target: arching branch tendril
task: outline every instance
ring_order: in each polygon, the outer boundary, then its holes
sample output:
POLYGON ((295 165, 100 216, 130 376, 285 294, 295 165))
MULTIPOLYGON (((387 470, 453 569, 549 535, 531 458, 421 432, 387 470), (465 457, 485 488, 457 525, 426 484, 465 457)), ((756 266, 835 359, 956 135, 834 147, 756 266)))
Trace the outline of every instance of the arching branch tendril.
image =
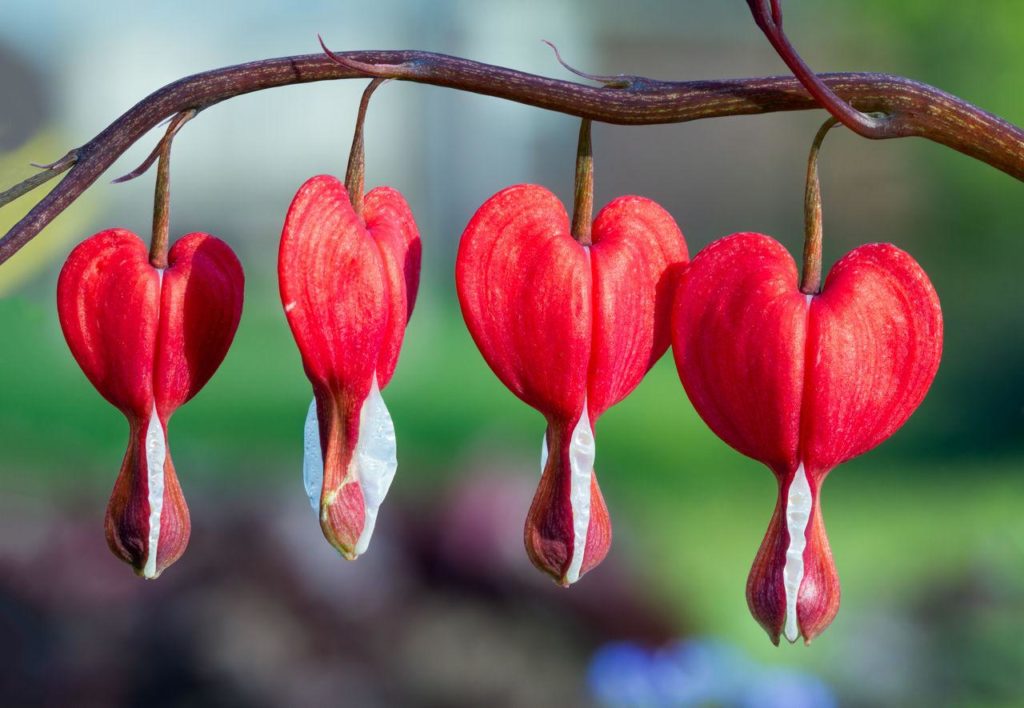
MULTIPOLYGON (((419 51, 362 51, 272 58, 208 71, 174 81, 144 98, 96 136, 41 173, 0 194, 0 207, 67 170, 63 180, 0 239, 0 264, 4 263, 83 193, 128 148, 165 119, 190 110, 199 111, 236 96, 286 85, 369 76, 407 80, 492 96, 595 121, 624 125, 666 124, 710 118, 819 108, 818 100, 794 77, 771 77, 708 81, 670 82, 630 77, 628 87, 596 87, 553 79, 446 55, 419 51)), ((816 74, 815 79, 858 112, 882 112, 899 136, 920 136, 951 148, 1024 181, 1024 130, 939 89, 904 78, 879 73, 816 74)))

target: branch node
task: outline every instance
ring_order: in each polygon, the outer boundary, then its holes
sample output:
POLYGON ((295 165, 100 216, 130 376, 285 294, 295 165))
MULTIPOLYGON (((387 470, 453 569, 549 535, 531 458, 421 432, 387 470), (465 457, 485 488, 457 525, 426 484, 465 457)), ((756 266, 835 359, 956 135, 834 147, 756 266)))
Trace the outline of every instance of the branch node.
POLYGON ((780 57, 804 87, 818 103, 842 124, 863 137, 874 139, 882 139, 902 136, 897 126, 889 117, 880 118, 860 111, 838 96, 806 63, 789 40, 783 29, 781 0, 746 0, 755 22, 780 57))
POLYGON ((629 89, 641 83, 650 83, 650 80, 641 77, 629 75, 599 75, 585 72, 574 67, 564 61, 557 46, 549 40, 543 39, 541 41, 552 49, 559 64, 568 71, 583 78, 600 83, 606 88, 629 89))
POLYGON ((62 157, 53 162, 44 164, 32 162, 30 165, 39 169, 46 170, 51 170, 59 173, 64 171, 72 166, 77 162, 78 158, 77 150, 71 150, 62 157))
POLYGON ((69 151, 65 156, 54 162, 47 164, 30 163, 31 165, 40 169, 41 171, 16 184, 10 188, 0 193, 0 207, 4 206, 45 183, 71 168, 78 162, 78 149, 69 151))
POLYGON ((198 109, 188 109, 175 114, 159 124, 170 124, 164 136, 138 168, 124 175, 113 180, 112 183, 119 184, 130 181, 144 174, 160 156, 165 144, 169 144, 182 126, 198 114, 198 109))
POLYGON ((335 52, 327 47, 321 35, 317 34, 317 38, 324 53, 330 60, 337 64, 370 78, 401 78, 412 75, 412 64, 407 63, 395 64, 374 64, 360 61, 335 52))

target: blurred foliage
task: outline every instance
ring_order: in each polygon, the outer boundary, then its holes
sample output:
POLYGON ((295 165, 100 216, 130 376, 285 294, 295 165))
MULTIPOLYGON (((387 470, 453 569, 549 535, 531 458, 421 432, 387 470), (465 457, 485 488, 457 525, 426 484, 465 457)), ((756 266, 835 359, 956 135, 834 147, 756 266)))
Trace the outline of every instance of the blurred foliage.
MULTIPOLYGON (((942 148, 929 150, 914 175, 928 185, 928 208, 918 228, 930 234, 929 271, 940 295, 947 326, 944 358, 937 388, 942 397, 921 411, 929 422, 929 442, 921 441, 921 453, 935 456, 987 454, 997 449, 1024 451, 1024 319, 1020 305, 1024 291, 1017 269, 1006 265, 1024 260, 1024 196, 1021 183, 986 166, 942 148)), ((863 39, 867 28, 876 43, 899 55, 907 76, 936 85, 1018 125, 1024 124, 1024 94, 1021 73, 1024 62, 1024 4, 1011 0, 995 0, 981 4, 912 0, 897 3, 868 0, 856 5, 856 21, 846 29, 851 54, 869 49, 863 39)))
MULTIPOLYGON (((13 293, 52 263, 59 253, 63 253, 72 239, 79 236, 83 225, 95 212, 96 193, 92 191, 83 196, 69 212, 62 215, 47 230, 45 238, 34 239, 20 251, 17 258, 4 265, 0 281, 0 298, 13 293)), ((39 171, 29 163, 58 157, 67 151, 66 139, 49 130, 42 130, 16 149, 6 152, 0 152, 0 189, 5 189, 39 171)), ((7 205, 0 213, 0 233, 5 233, 59 181, 59 178, 7 205)))

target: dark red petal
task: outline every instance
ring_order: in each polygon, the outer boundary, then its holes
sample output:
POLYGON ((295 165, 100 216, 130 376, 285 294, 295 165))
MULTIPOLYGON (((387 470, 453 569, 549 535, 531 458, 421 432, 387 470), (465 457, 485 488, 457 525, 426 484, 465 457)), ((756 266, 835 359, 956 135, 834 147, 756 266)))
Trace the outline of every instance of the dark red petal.
MULTIPOLYGON (((128 448, 110 498, 105 517, 105 529, 108 545, 114 554, 132 566, 138 575, 143 575, 148 560, 151 510, 148 497, 149 491, 145 443, 148 421, 132 422, 128 448)), ((181 557, 188 543, 190 535, 190 517, 168 449, 164 467, 164 489, 160 519, 160 528, 154 578, 181 557)))
POLYGON ((92 236, 74 249, 63 267, 58 281, 57 298, 59 320, 71 352, 90 381, 105 398, 129 417, 148 418, 153 407, 153 366, 158 317, 160 286, 157 273, 148 263, 148 249, 136 235, 124 229, 111 229, 92 236))
POLYGON ((558 583, 567 587, 602 561, 610 548, 612 533, 609 515, 595 475, 591 470, 589 518, 581 568, 578 577, 568 577, 575 549, 574 514, 571 499, 571 484, 570 441, 576 421, 567 423, 555 423, 548 428, 547 439, 549 454, 526 520, 524 538, 528 556, 535 567, 551 576, 558 583))
POLYGON ((360 482, 353 472, 351 464, 359 433, 361 404, 349 399, 332 396, 323 397, 318 394, 316 398, 321 445, 324 463, 324 480, 320 508, 320 524, 326 539, 349 560, 356 559, 356 546, 365 524, 365 502, 360 482))
POLYGON ((795 597, 798 631, 808 642, 831 622, 839 607, 839 585, 816 495, 822 481, 831 468, 874 447, 899 428, 923 399, 937 370, 941 353, 942 319, 937 296, 923 271, 908 255, 890 245, 875 244, 858 248, 836 263, 821 294, 812 298, 797 292, 795 267, 785 250, 765 235, 741 234, 718 241, 695 258, 676 299, 674 346, 681 379, 698 412, 717 434, 738 450, 771 466, 780 480, 780 500, 748 581, 748 601, 754 615, 776 642, 786 619, 784 575, 791 540, 786 525, 785 492, 803 468, 815 501, 804 533, 803 574, 795 597))
POLYGON ((778 645, 786 616, 786 597, 783 574, 789 539, 785 523, 785 498, 780 489, 780 497, 777 502, 766 533, 756 555, 747 579, 746 594, 749 609, 752 615, 765 630, 774 644, 778 645))
MULTIPOLYGON (((807 644, 830 624, 838 611, 840 602, 840 585, 826 533, 820 506, 820 483, 808 476, 813 502, 805 533, 806 543, 803 553, 803 574, 796 597, 797 636, 803 636, 807 644)), ((778 500, 767 531, 753 563, 747 581, 747 601, 752 614, 777 646, 784 631, 787 617, 787 598, 785 588, 784 575, 790 540, 786 519, 786 501, 791 477, 787 480, 780 480, 778 500)))
POLYGON ((92 236, 71 253, 58 282, 58 313, 72 353, 96 388, 128 417, 130 442, 107 509, 105 524, 108 542, 113 552, 147 577, 155 577, 181 555, 187 543, 191 523, 166 443, 166 422, 175 408, 196 393, 219 365, 233 336, 241 312, 242 272, 229 247, 207 235, 194 234, 178 242, 170 251, 171 266, 162 277, 149 263, 147 248, 133 233, 115 229, 92 236), (146 434, 152 425, 163 453, 163 478, 157 547, 151 550, 151 537, 157 538, 151 506, 146 434))
MULTIPOLYGON (((352 558, 365 521, 362 491, 349 466, 358 441, 360 411, 369 393, 388 331, 391 291, 385 276, 385 261, 377 242, 353 210, 343 183, 331 176, 321 175, 309 179, 298 191, 289 209, 282 234, 278 268, 282 303, 316 397, 324 470, 320 520, 326 537, 345 556, 352 558)), ((396 229, 401 220, 394 216, 394 199, 381 199, 384 204, 374 223, 380 233, 396 229)), ((371 201, 371 211, 379 205, 376 198, 371 201)), ((408 235, 403 229, 394 239, 408 235)))
POLYGON ((942 348, 943 323, 938 297, 926 274, 908 254, 889 244, 870 244, 851 251, 832 268, 821 295, 814 298, 808 335, 809 387, 804 403, 803 437, 804 461, 808 468, 820 473, 875 447, 900 428, 924 399, 938 369, 942 348))
POLYGON ((240 263, 230 247, 219 239, 205 233, 191 233, 179 239, 170 250, 168 259, 169 265, 163 274, 159 330, 156 350, 155 387, 158 411, 165 423, 174 410, 197 394, 215 372, 225 357, 236 332, 242 312, 244 289, 244 274, 240 263))
POLYGON ((308 180, 299 190, 289 209, 282 234, 279 255, 279 282, 281 295, 288 321, 299 348, 307 374, 313 384, 340 396, 349 396, 361 403, 369 391, 387 324, 387 293, 382 272, 382 260, 376 244, 352 208, 343 184, 333 176, 321 175, 308 180))
POLYGON ((366 194, 364 202, 364 214, 368 231, 376 242, 381 253, 385 279, 388 289, 388 320, 377 364, 378 385, 382 390, 388 384, 396 367, 407 323, 412 313, 418 289, 421 263, 421 241, 412 213, 405 200, 398 191, 388 187, 377 187, 366 194))
POLYGON ((742 453, 766 464, 781 476, 794 471, 798 465, 799 427, 803 387, 807 316, 807 298, 797 290, 795 264, 786 249, 768 236, 753 233, 737 234, 712 243, 693 259, 677 294, 673 318, 673 350, 681 381, 697 412, 718 436, 742 453))
POLYGON ((523 401, 562 423, 579 419, 586 393, 592 328, 590 271, 585 250, 571 238, 568 217, 559 199, 545 188, 532 185, 516 185, 495 194, 478 209, 462 236, 456 266, 456 281, 461 308, 470 333, 484 357, 499 379, 523 401))
POLYGON ((807 545, 804 554, 804 577, 798 592, 797 609, 798 623, 801 635, 808 644, 831 624, 839 610, 841 595, 840 583, 827 536, 818 496, 815 491, 815 505, 806 531, 807 545))
MULTIPOLYGON (((456 266, 457 287, 463 314, 470 332, 488 364, 511 391, 547 417, 550 454, 527 519, 525 537, 527 552, 534 564, 566 586, 604 559, 611 541, 611 527, 592 464, 574 476, 571 467, 571 440, 578 423, 592 425, 599 415, 628 394, 667 347, 670 310, 676 284, 687 257, 685 242, 670 215, 651 201, 638 197, 622 197, 605 206, 592 227, 593 244, 586 249, 572 239, 568 217, 561 202, 548 190, 534 185, 518 185, 499 192, 481 206, 463 234, 456 266), (574 527, 573 477, 584 501, 589 490, 589 517, 579 513, 580 524, 586 523, 586 536, 574 527), (589 418, 583 418, 585 401, 589 418)), ((590 451, 582 456, 593 455, 592 438, 582 446, 590 451)))
POLYGON ((609 512, 598 484, 596 470, 591 479, 591 490, 590 523, 588 529, 581 573, 581 577, 601 563, 609 551, 612 540, 612 529, 609 512))
POLYGON ((636 196, 624 196, 614 200, 602 209, 593 224, 591 250, 593 281, 593 335, 588 384, 588 403, 591 420, 596 420, 604 411, 623 399, 636 387, 653 364, 665 353, 670 341, 671 310, 677 286, 689 259, 683 236, 671 215, 652 200, 636 196))

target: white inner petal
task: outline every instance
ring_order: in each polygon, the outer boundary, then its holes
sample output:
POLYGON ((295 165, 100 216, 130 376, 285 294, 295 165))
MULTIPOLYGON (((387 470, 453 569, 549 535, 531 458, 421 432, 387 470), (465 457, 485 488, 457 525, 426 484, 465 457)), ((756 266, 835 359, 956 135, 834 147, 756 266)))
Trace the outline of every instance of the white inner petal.
POLYGON ((316 403, 315 397, 309 407, 304 428, 304 443, 303 476, 304 487, 314 512, 319 513, 320 502, 323 485, 323 463, 316 403))
POLYGON ((145 440, 145 447, 147 467, 148 500, 150 509, 147 554, 143 572, 145 578, 154 578, 157 572, 157 556, 158 552, 164 491, 164 469, 166 458, 166 439, 154 404, 148 425, 145 440))
MULTIPOLYGON (((157 559, 161 526, 161 517, 165 482, 164 469, 167 454, 166 439, 154 402, 146 433, 145 444, 147 467, 147 475, 148 501, 150 510, 146 560, 143 570, 144 577, 150 579, 156 576, 157 559)), ((156 269, 158 280, 158 290, 162 292, 164 269, 156 269)))
POLYGON ((361 409, 359 438, 353 460, 362 489, 365 506, 364 528, 357 542, 355 550, 357 554, 364 553, 370 542, 379 509, 384 500, 394 478, 397 468, 396 436, 393 421, 381 395, 375 374, 370 392, 361 409))
POLYGON ((595 440, 590 423, 585 399, 582 415, 572 434, 570 449, 571 483, 571 506, 573 514, 574 544, 572 559, 565 579, 570 583, 576 582, 579 578, 583 561, 590 521, 591 483, 596 452, 595 440))
POLYGON ((794 478, 789 487, 786 504, 786 519, 789 541, 783 573, 786 601, 785 637, 791 642, 795 642, 800 634, 797 617, 797 606, 798 592, 804 576, 804 564, 803 553, 806 546, 806 532, 813 501, 804 465, 801 463, 797 469, 794 478))
MULTIPOLYGON (((579 579, 584 557, 590 521, 591 481, 596 453, 595 439, 590 424, 585 400, 581 417, 573 431, 570 442, 570 499, 573 522, 573 552, 565 578, 568 583, 574 583, 579 579)), ((542 439, 541 462, 542 473, 546 466, 549 454, 546 436, 542 439)))
MULTIPOLYGON (((368 547, 374 530, 379 509, 384 500, 394 478, 397 468, 397 451, 395 431, 393 421, 381 395, 376 375, 373 379, 370 392, 360 411, 359 437, 350 464, 350 472, 360 484, 364 502, 364 525, 355 547, 356 555, 364 553, 368 547)), ((304 439, 304 462, 303 469, 304 485, 314 511, 319 513, 320 499, 323 487, 323 465, 315 398, 307 415, 304 439)))

